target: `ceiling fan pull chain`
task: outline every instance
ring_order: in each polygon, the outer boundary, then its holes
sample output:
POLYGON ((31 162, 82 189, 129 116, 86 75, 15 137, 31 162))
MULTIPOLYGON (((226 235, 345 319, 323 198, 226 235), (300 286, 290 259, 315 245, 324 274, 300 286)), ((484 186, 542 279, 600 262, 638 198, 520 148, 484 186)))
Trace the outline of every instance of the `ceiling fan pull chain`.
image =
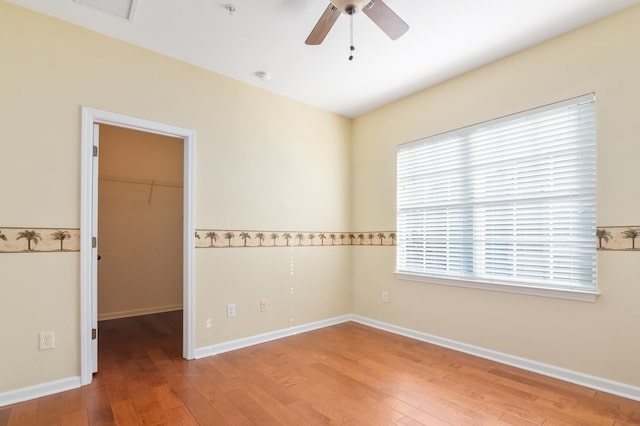
POLYGON ((354 56, 353 57, 353 52, 355 49, 353 39, 353 21, 354 13, 350 13, 350 52, 349 61, 352 61, 354 56))

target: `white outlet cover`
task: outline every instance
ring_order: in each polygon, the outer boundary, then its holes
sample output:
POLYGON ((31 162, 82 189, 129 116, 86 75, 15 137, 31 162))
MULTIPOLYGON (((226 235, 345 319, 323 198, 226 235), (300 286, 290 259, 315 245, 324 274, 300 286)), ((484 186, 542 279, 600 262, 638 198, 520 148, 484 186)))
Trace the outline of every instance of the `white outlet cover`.
POLYGON ((227 307, 227 316, 228 318, 235 317, 236 313, 236 305, 234 304, 228 304, 227 307))
POLYGON ((46 350, 55 348, 55 333, 52 331, 47 331, 45 332, 40 332, 39 335, 39 349, 42 350, 46 350))

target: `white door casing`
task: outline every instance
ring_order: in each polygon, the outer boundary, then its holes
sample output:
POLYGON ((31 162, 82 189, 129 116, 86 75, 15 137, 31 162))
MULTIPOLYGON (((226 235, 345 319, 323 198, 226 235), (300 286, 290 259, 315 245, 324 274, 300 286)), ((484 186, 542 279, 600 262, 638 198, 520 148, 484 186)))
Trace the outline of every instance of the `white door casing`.
POLYGON ((99 150, 100 125, 94 122, 93 126, 92 153, 92 199, 91 242, 92 246, 91 251, 91 292, 92 296, 91 305, 91 373, 97 372, 98 368, 98 338, 97 333, 98 329, 97 318, 97 289, 98 274, 97 276, 98 261, 98 193, 99 163, 97 153, 99 150))
POLYGON ((92 248, 92 238, 97 236, 97 202, 98 160, 93 156, 94 144, 98 143, 99 130, 97 125, 104 124, 184 139, 184 149, 183 252, 183 358, 193 360, 195 351, 195 168, 195 131, 165 124, 82 106, 81 193, 80 268, 80 339, 81 385, 91 384, 93 372, 97 371, 97 339, 92 340, 92 329, 97 327, 97 248, 92 248))

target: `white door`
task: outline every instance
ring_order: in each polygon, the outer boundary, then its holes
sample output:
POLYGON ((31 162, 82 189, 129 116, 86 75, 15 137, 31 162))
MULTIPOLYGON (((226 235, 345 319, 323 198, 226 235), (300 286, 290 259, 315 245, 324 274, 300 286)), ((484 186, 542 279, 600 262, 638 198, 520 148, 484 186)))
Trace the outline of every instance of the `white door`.
POLYGON ((92 222, 91 226, 92 230, 91 270, 91 326, 92 330, 91 353, 91 372, 95 374, 98 370, 98 320, 97 322, 98 310, 97 302, 98 278, 98 171, 99 163, 98 159, 99 147, 99 124, 93 124, 93 146, 92 175, 92 183, 93 187, 92 194, 92 222))

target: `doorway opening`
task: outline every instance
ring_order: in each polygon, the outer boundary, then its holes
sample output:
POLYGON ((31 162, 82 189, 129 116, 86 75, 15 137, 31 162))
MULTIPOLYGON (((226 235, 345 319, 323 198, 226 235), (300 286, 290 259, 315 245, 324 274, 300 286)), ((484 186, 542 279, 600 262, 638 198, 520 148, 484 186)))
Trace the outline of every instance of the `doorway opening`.
POLYGON ((157 327, 155 338, 165 341, 162 350, 173 357, 181 355, 182 327, 177 327, 173 319, 171 327, 162 326, 156 327, 157 320, 166 317, 172 318, 183 311, 183 285, 182 281, 183 259, 182 223, 183 211, 183 139, 125 128, 102 124, 99 126, 98 181, 98 271, 97 293, 98 325, 97 338, 99 335, 98 362, 112 349, 105 338, 105 329, 118 330, 118 325, 127 324, 126 330, 119 330, 116 346, 134 343, 139 346, 147 340, 141 339, 139 334, 125 334, 136 328, 129 325, 132 321, 117 321, 126 318, 145 316, 132 324, 143 323, 142 329, 157 327), (153 315, 172 311, 174 315, 153 315), (123 341, 123 336, 129 336, 131 342, 123 341))
MULTIPOLYGON (((80 333, 81 381, 83 385, 91 382, 93 372, 97 372, 98 364, 97 354, 99 336, 97 325, 99 312, 103 319, 143 314, 149 312, 171 311, 182 305, 182 357, 193 360, 195 347, 194 322, 194 267, 195 263, 194 224, 194 169, 195 133, 191 130, 90 108, 82 107, 82 118, 81 259, 81 314, 80 333), (127 286, 128 298, 103 298, 99 311, 98 296, 100 290, 98 286, 98 247, 111 249, 99 255, 108 255, 111 262, 131 269, 135 264, 124 266, 126 252, 147 249, 147 254, 131 258, 153 263, 155 259, 143 258, 156 254, 156 262, 162 262, 158 257, 168 256, 170 251, 180 251, 182 259, 176 269, 167 274, 180 281, 179 289, 167 287, 166 294, 145 298, 148 288, 136 288, 134 296, 143 302, 138 305, 132 304, 131 286, 127 286), (116 231, 126 242, 116 247, 112 242, 101 247, 99 239, 99 209, 100 188, 111 196, 118 191, 124 193, 124 199, 115 202, 122 207, 132 202, 131 197, 137 197, 137 208, 144 211, 140 197, 144 191, 148 212, 151 202, 160 203, 155 207, 167 207, 168 202, 175 204, 177 186, 182 186, 178 202, 182 207, 179 212, 160 214, 160 218, 142 220, 177 220, 176 215, 180 214, 180 223, 171 238, 182 240, 172 243, 172 247, 160 247, 164 242, 149 239, 136 242, 136 230, 124 221, 119 225, 127 229, 116 231), (102 174, 99 169, 100 136, 114 132, 121 135, 130 132, 154 139, 180 143, 182 152, 182 168, 167 174, 165 169, 157 177, 141 171, 133 172, 139 164, 110 165, 102 174), (99 186, 99 177, 109 186, 99 186), (182 293, 180 298, 175 292, 182 293)), ((106 265, 101 278, 116 274, 117 268, 108 272, 106 265)), ((148 272, 149 266, 145 264, 144 269, 138 267, 140 273, 148 272)), ((149 231, 145 231, 146 238, 150 238, 149 231)), ((166 229, 157 232, 167 234, 166 229)))

